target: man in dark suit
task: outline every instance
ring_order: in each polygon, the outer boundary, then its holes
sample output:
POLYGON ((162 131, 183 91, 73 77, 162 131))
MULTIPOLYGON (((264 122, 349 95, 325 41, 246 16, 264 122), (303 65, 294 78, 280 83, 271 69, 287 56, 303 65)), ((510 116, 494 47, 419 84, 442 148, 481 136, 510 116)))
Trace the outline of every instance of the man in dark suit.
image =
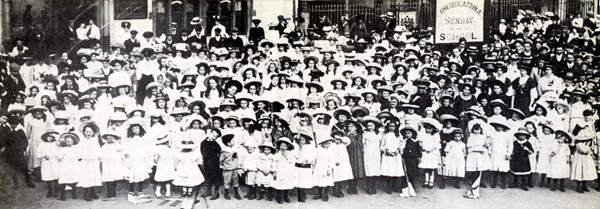
POLYGON ((556 76, 561 77, 565 77, 568 73, 572 73, 574 75, 571 75, 577 77, 583 73, 579 64, 575 63, 575 56, 573 53, 569 52, 570 53, 567 53, 565 58, 565 62, 561 62, 556 69, 556 76))
POLYGON ((225 47, 225 40, 221 35, 221 30, 220 28, 216 28, 215 31, 215 37, 211 37, 209 41, 208 46, 209 49, 213 47, 218 48, 225 47))
POLYGON ((248 39, 253 42, 254 46, 258 46, 258 43, 265 38, 265 33, 263 28, 258 26, 261 22, 261 20, 259 19, 253 19, 252 22, 254 26, 250 28, 249 35, 248 39))
POLYGON ((139 47, 141 46, 140 42, 136 39, 136 36, 138 32, 135 30, 130 30, 131 38, 125 41, 124 44, 125 48, 124 52, 127 54, 131 53, 131 52, 135 47, 139 47))
POLYGON ((19 72, 20 68, 19 64, 13 63, 12 63, 9 68, 10 68, 10 73, 6 78, 3 84, 5 88, 5 91, 9 94, 15 94, 20 91, 25 91, 26 87, 26 85, 22 77, 19 72))
POLYGON ((207 41, 206 36, 205 36, 201 33, 203 29, 199 28, 197 29, 196 29, 194 34, 193 34, 187 39, 187 43, 190 45, 192 45, 195 43, 199 45, 195 48, 201 48, 202 46, 206 46, 207 43, 205 42, 207 41))
POLYGON ((243 47, 243 41, 238 35, 238 28, 234 27, 231 31, 231 35, 227 40, 227 47, 237 48, 240 52, 242 51, 243 47))

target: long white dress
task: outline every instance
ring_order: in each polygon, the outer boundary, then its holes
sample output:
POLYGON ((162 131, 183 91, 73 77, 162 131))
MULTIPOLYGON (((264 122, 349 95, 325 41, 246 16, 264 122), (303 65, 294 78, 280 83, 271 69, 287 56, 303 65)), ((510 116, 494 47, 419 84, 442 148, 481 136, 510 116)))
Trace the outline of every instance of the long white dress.
POLYGON ((564 143, 559 143, 557 139, 552 143, 552 147, 550 151, 549 163, 547 169, 547 177, 554 179, 566 179, 570 177, 570 167, 568 161, 570 157, 570 149, 568 145, 564 143))
POLYGON ((445 148, 446 156, 444 159, 444 167, 442 173, 443 176, 454 177, 465 177, 465 167, 466 163, 465 159, 466 151, 466 146, 463 142, 459 141, 454 141, 454 140, 447 143, 445 148))
POLYGON ((119 142, 115 142, 111 144, 103 144, 101 151, 101 158, 102 178, 102 182, 109 182, 121 180, 124 178, 123 153, 123 148, 119 142))
POLYGON ((176 177, 173 183, 174 185, 188 187, 193 187, 201 184, 205 179, 197 165, 196 161, 199 156, 199 151, 194 150, 189 152, 181 152, 176 155, 176 159, 178 160, 176 171, 176 177))
POLYGON ((422 133, 418 134, 419 139, 421 143, 421 146, 423 150, 422 154, 421 161, 418 166, 419 168, 428 169, 437 169, 441 161, 439 149, 441 148, 439 134, 435 134, 433 135, 422 132, 422 133))
POLYGON ((58 152, 58 156, 60 160, 59 184, 70 184, 77 183, 78 179, 78 173, 73 171, 79 171, 79 160, 81 156, 81 150, 79 146, 74 145, 69 147, 62 147, 58 152))
POLYGON ((327 148, 319 147, 316 150, 316 159, 314 171, 315 178, 316 182, 316 186, 321 187, 326 187, 334 185, 334 181, 333 170, 336 165, 336 158, 335 154, 331 149, 331 147, 327 148))
POLYGON ((313 165, 315 164, 316 156, 316 148, 311 144, 307 144, 298 149, 298 156, 296 164, 297 177, 296 186, 298 188, 309 189, 315 186, 315 181, 313 173, 313 165), (304 165, 310 165, 310 167, 302 166, 304 165))
POLYGON ((485 145, 486 143, 486 135, 479 135, 471 134, 469 138, 468 137, 467 148, 466 171, 485 171, 490 169, 491 167, 489 152, 485 145))
POLYGON ((381 175, 381 152, 380 148, 383 136, 381 134, 377 134, 373 131, 367 131, 363 133, 364 153, 364 164, 365 168, 366 176, 377 176, 381 175))
POLYGON ((383 153, 381 159, 381 175, 391 177, 400 177, 405 176, 404 168, 401 153, 404 147, 404 143, 400 136, 396 137, 394 133, 390 132, 383 135, 382 143, 381 144, 380 149, 383 153), (395 155, 391 155, 392 151, 397 153, 395 155))
POLYGON ((100 160, 101 148, 98 141, 98 138, 94 137, 87 139, 89 138, 82 137, 81 140, 77 146, 80 146, 82 151, 81 155, 81 159, 79 169, 79 174, 78 187, 87 188, 97 186, 102 186, 102 181, 100 167, 100 160))
POLYGON ((339 143, 331 143, 330 148, 335 154, 336 158, 336 162, 337 166, 334 167, 333 171, 334 181, 337 182, 349 180, 354 178, 351 165, 350 164, 350 160, 347 148, 345 147, 350 144, 350 140, 344 140, 344 142, 339 143))
POLYGON ((48 181, 57 180, 59 177, 60 171, 59 152, 59 148, 56 142, 41 142, 38 146, 36 157, 41 159, 41 177, 42 181, 48 181), (48 159, 45 159, 44 156, 48 156, 48 159))
POLYGON ((296 171, 295 169, 296 157, 293 151, 279 151, 274 155, 273 160, 273 169, 276 173, 273 183, 272 187, 279 190, 286 190, 293 189, 296 183, 296 171))
POLYGON ((490 137, 491 137, 490 147, 491 153, 491 170, 493 171, 508 172, 510 169, 510 163, 509 158, 512 152, 513 146, 513 139, 508 132, 499 132, 493 131, 490 137))
POLYGON ((256 183, 257 185, 261 185, 267 187, 271 186, 273 183, 273 177, 272 173, 273 169, 273 161, 274 155, 272 154, 267 155, 263 153, 260 153, 257 165, 256 183))
POLYGON ((123 139, 123 146, 125 153, 127 156, 125 160, 125 177, 130 183, 134 183, 141 182, 149 178, 150 168, 149 162, 151 158, 150 153, 148 146, 149 146, 150 142, 146 140, 146 137, 141 137, 136 135, 131 138, 127 138, 123 139))
POLYGON ((548 171, 550 165, 551 153, 553 151, 555 144, 557 140, 555 138, 553 134, 547 135, 545 135, 542 133, 538 135, 539 137, 539 153, 537 163, 536 172, 542 174, 546 174, 548 171))
POLYGON ((175 158, 175 153, 173 149, 165 145, 159 145, 154 148, 154 156, 156 160, 156 171, 153 179, 157 182, 165 182, 174 180, 176 176, 175 163, 176 159, 175 158))

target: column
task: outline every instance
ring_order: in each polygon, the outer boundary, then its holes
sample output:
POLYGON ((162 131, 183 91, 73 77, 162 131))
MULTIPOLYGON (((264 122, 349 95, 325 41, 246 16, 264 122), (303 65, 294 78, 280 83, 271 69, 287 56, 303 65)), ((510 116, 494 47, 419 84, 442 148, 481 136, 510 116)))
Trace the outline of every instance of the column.
MULTIPOLYGON (((10 37, 11 27, 12 25, 10 20, 12 19, 10 18, 11 12, 11 8, 12 0, 0 0, 0 50, 4 49, 4 45, 5 41, 9 41, 10 37)), ((10 49, 5 49, 5 52, 10 49)))

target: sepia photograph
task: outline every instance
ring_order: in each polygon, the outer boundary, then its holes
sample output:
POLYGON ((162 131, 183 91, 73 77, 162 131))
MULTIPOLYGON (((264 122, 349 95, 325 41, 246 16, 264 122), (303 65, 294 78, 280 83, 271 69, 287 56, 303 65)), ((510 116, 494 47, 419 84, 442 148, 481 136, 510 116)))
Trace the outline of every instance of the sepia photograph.
POLYGON ((600 207, 600 0, 0 0, 0 209, 243 209, 290 208, 345 209, 387 208, 594 209, 600 207))

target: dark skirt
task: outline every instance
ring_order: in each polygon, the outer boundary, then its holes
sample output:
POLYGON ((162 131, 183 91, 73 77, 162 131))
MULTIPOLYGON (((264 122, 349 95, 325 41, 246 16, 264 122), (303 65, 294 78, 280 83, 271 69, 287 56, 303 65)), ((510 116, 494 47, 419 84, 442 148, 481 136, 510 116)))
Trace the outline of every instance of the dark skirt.
POLYGON ((528 157, 515 157, 517 158, 512 158, 510 161, 510 169, 513 174, 518 175, 526 175, 530 174, 531 170, 530 162, 528 157))

